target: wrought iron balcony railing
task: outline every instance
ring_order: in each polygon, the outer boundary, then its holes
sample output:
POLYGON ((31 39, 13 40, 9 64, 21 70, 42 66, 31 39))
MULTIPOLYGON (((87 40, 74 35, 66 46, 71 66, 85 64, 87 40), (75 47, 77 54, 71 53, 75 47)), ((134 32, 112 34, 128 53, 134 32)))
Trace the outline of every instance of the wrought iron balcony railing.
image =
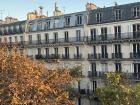
POLYGON ((123 53, 112 53, 112 59, 121 59, 123 57, 122 54, 123 53))
POLYGON ((82 59, 82 54, 74 54, 74 59, 82 59))
POLYGON ((140 53, 130 53, 130 58, 133 59, 140 59, 140 53))
POLYGON ((97 54, 88 54, 88 59, 97 59, 97 54))

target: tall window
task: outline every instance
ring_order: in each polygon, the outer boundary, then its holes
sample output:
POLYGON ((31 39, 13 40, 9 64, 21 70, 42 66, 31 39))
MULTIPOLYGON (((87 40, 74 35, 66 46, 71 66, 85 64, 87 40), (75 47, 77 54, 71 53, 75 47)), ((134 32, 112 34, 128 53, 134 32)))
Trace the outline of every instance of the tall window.
POLYGON ((122 14, 120 9, 116 9, 118 10, 115 10, 115 20, 121 20, 122 16, 121 17, 122 14))
POLYGON ((96 16, 96 20, 99 24, 102 20, 102 13, 97 13, 96 16))
POLYGON ((97 87, 97 81, 93 81, 93 92, 95 92, 97 87))
POLYGON ((45 42, 48 43, 49 43, 49 34, 47 33, 45 33, 45 42))
POLYGON ((24 39, 23 40, 23 36, 20 36, 20 42, 23 43, 24 39))
POLYGON ((116 72, 121 72, 121 63, 115 63, 115 68, 116 72))
POLYGON ((13 37, 15 38, 15 42, 17 43, 18 42, 17 37, 18 36, 13 37))
POLYGON ((38 55, 41 55, 41 48, 37 48, 38 55))
POLYGON ((136 7, 134 7, 133 10, 133 16, 136 17, 140 17, 140 6, 136 7))
POLYGON ((96 40, 96 29, 91 29, 90 32, 91 36, 91 40, 96 40))
POLYGON ((93 63, 91 64, 92 76, 97 76, 96 65, 96 63, 93 63))
POLYGON ((37 34, 37 38, 38 44, 41 44, 41 34, 37 34))
POLYGON ((32 44, 32 35, 29 35, 29 44, 32 44))
POLYGON ((64 38, 65 42, 68 42, 69 40, 69 35, 68 31, 65 31, 64 33, 65 37, 64 35, 65 39, 64 38))
POLYGON ((140 56, 140 44, 139 43, 135 43, 134 45, 133 43, 133 53, 135 54, 139 54, 140 56))
POLYGON ((116 53, 120 54, 121 52, 121 45, 119 44, 115 44, 115 53, 116 53))
POLYGON ((45 25, 45 29, 50 29, 50 21, 47 21, 45 25))
POLYGON ((37 30, 42 30, 42 22, 38 22, 37 26, 37 30))
POLYGON ((55 32, 54 35, 54 41, 55 43, 58 42, 58 32, 55 32))
POLYGON ((45 49, 46 57, 47 58, 49 58, 49 48, 47 48, 45 49))
POLYGON ((103 72, 107 72, 108 70, 108 64, 106 63, 102 63, 101 66, 102 69, 100 70, 103 72))
POLYGON ((12 37, 9 37, 9 42, 12 43, 12 37))
POLYGON ((108 57, 107 50, 107 45, 101 45, 101 58, 107 58, 108 57))
POLYGON ((117 39, 121 38, 121 26, 115 26, 114 29, 115 39, 117 39))
POLYGON ((58 28, 59 26, 59 18, 55 18, 57 19, 54 19, 54 28, 58 28))
POLYGON ((77 15, 76 20, 76 25, 81 25, 82 23, 82 15, 77 15))
POLYGON ((66 59, 70 58, 69 57, 69 47, 64 47, 65 54, 64 57, 66 59))
POLYGON ((140 78, 140 63, 134 63, 134 74, 135 78, 140 78))
POLYGON ((66 26, 70 26, 70 17, 68 16, 64 18, 66 19, 65 20, 64 25, 66 26))
POLYGON ((58 55, 58 48, 54 48, 54 54, 57 55, 58 55))
POLYGON ((103 27, 102 29, 101 27, 101 40, 107 40, 107 27, 103 27))
POLYGON ((140 38, 140 24, 133 24, 133 37, 136 38, 140 38))
POLYGON ((81 30, 76 30, 76 41, 80 41, 81 39, 81 30))

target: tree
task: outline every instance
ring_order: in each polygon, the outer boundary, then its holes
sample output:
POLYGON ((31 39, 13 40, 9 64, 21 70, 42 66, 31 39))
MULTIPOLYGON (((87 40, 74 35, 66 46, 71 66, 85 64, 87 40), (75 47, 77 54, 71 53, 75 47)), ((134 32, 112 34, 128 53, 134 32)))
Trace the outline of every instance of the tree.
POLYGON ((74 103, 69 96, 69 90, 67 89, 76 78, 75 78, 71 75, 70 70, 46 70, 44 64, 44 62, 41 62, 33 61, 26 56, 18 54, 15 49, 8 55, 6 49, 1 47, 0 52, 0 104, 3 105, 52 105, 73 105, 74 103))
POLYGON ((108 73, 106 74, 107 78, 105 87, 101 88, 98 88, 96 92, 98 97, 99 97, 100 100, 103 105, 140 105, 140 100, 139 102, 140 96, 140 85, 136 85, 132 86, 125 77, 125 75, 118 73, 108 73))

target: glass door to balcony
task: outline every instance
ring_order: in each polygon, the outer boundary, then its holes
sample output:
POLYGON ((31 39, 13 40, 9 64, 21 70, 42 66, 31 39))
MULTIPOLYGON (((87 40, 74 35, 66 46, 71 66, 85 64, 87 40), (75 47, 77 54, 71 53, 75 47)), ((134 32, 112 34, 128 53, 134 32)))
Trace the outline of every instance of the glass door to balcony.
POLYGON ((65 53, 64 58, 67 59, 69 58, 69 47, 65 47, 65 53))
POLYGON ((134 78, 136 79, 140 79, 140 63, 135 63, 134 66, 134 78))
POLYGON ((120 39, 121 37, 121 26, 115 26, 114 29, 115 39, 120 39))
POLYGON ((101 58, 107 58, 108 57, 107 52, 107 45, 101 45, 101 58))
POLYGON ((91 32, 91 41, 96 40, 96 29, 91 29, 90 34, 91 32))
POLYGON ((101 28, 101 40, 107 40, 107 28, 105 27, 103 28, 101 28))
POLYGON ((46 55, 45 54, 47 60, 48 58, 49 60, 49 48, 47 48, 45 49, 46 55))
POLYGON ((133 27, 133 38, 140 38, 140 24, 134 24, 133 27))
POLYGON ((92 72, 92 76, 96 77, 97 75, 96 67, 96 63, 92 63, 91 66, 92 72))
POLYGON ((45 43, 49 43, 49 34, 47 32, 45 35, 45 43))
POLYGON ((69 42, 69 35, 67 30, 65 33, 64 31, 64 36, 65 34, 64 38, 65 42, 69 42))
POLYGON ((76 41, 80 42, 81 40, 81 30, 76 30, 76 41))

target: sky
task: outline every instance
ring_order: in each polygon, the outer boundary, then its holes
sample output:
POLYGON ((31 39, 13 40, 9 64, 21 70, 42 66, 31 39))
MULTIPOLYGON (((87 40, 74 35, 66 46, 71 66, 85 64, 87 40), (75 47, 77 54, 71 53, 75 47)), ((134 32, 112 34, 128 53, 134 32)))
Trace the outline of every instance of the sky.
POLYGON ((96 4, 98 7, 102 7, 106 6, 104 7, 113 6, 115 1, 116 2, 119 4, 117 5, 131 3, 136 2, 140 2, 140 0, 4 0, 0 0, 0 19, 1 17, 1 9, 2 11, 2 16, 3 20, 5 18, 3 17, 10 16, 20 19, 18 20, 26 20, 26 14, 29 12, 36 10, 38 10, 39 5, 44 7, 43 12, 45 14, 46 14, 48 10, 48 16, 52 16, 53 15, 54 5, 56 1, 57 1, 57 5, 62 12, 66 11, 65 12, 66 14, 69 13, 77 12, 86 10, 85 9, 85 6, 87 2, 91 2, 96 4))

